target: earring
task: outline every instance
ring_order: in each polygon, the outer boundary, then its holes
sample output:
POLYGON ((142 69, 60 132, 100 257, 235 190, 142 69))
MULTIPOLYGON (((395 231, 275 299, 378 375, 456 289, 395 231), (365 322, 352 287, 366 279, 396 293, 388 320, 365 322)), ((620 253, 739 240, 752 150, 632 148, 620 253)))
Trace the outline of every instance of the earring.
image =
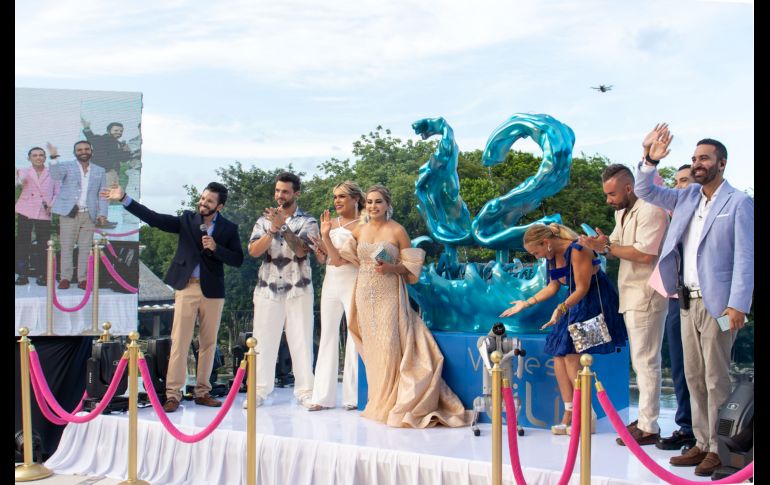
POLYGON ((553 254, 552 248, 551 248, 550 244, 549 244, 546 249, 548 253, 548 254, 550 258, 553 254))
POLYGON ((367 223, 370 221, 370 217, 368 213, 366 214, 365 214, 364 218, 364 222, 367 223))

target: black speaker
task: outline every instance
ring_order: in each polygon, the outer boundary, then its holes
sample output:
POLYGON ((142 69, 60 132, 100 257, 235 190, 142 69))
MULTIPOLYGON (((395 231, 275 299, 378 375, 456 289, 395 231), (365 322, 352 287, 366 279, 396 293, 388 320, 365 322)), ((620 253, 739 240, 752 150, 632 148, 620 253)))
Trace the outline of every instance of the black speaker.
MULTIPOLYGON (((155 337, 147 340, 147 350, 145 354, 145 359, 151 378, 151 383, 158 397, 162 403, 165 403, 166 397, 165 393, 166 387, 166 377, 170 355, 171 345, 171 341, 170 337, 155 337)), ((146 391, 149 385, 144 381, 143 385, 146 391)))
POLYGON ((721 464, 712 474, 712 480, 722 479, 740 470, 753 461, 753 440, 754 392, 753 373, 740 375, 732 392, 719 409, 717 423, 717 439, 718 453, 721 464))
MULTIPOLYGON (((86 389, 88 396, 83 402, 85 411, 91 411, 96 408, 104 397, 115 375, 120 360, 124 352, 124 345, 118 341, 109 341, 105 342, 97 340, 92 343, 92 354, 86 363, 87 374, 86 381, 86 389)), ((113 397, 102 413, 107 414, 114 411, 121 412, 128 409, 128 398, 122 396, 126 391, 128 382, 128 369, 126 368, 113 397)))
MULTIPOLYGON (((98 341, 94 341, 92 347, 92 355, 87 362, 87 373, 86 388, 89 398, 99 400, 104 396, 115 374, 118 365, 124 352, 123 345, 118 341, 110 341, 106 342, 98 341)), ((128 371, 126 370, 123 375, 114 396, 119 396, 126 392, 127 387, 128 371)))

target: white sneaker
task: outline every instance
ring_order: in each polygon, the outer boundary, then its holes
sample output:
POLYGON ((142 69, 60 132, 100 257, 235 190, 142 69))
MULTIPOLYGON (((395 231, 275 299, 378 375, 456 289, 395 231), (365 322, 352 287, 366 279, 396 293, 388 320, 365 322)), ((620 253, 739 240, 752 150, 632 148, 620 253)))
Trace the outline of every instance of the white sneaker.
MULTIPOLYGON (((260 407, 264 402, 264 399, 258 395, 256 397, 256 407, 260 407)), ((244 399, 242 403, 242 408, 247 410, 248 406, 248 399, 244 399)))

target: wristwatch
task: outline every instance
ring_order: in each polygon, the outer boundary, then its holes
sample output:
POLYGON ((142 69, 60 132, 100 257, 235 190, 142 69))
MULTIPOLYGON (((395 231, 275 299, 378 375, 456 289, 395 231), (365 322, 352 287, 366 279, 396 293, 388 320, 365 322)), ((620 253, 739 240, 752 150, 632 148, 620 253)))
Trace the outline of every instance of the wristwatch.
POLYGON ((279 231, 281 233, 283 233, 289 229, 288 225, 287 224, 283 224, 280 228, 279 231))
POLYGON ((649 154, 645 156, 646 163, 647 162, 652 165, 657 166, 660 162, 660 160, 655 160, 650 157, 649 154))
POLYGON ((612 244, 612 243, 608 240, 606 244, 604 246, 604 250, 602 254, 604 254, 604 255, 608 254, 611 248, 612 244))

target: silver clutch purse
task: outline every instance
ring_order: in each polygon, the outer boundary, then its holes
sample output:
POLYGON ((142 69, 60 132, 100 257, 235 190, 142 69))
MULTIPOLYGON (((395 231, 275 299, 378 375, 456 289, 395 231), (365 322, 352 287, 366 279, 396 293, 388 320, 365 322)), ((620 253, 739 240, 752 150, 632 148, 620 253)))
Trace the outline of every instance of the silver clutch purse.
POLYGON ((609 331, 604 318, 604 314, 600 314, 590 319, 568 325, 568 330, 572 338, 576 350, 579 354, 593 347, 612 341, 609 331))

